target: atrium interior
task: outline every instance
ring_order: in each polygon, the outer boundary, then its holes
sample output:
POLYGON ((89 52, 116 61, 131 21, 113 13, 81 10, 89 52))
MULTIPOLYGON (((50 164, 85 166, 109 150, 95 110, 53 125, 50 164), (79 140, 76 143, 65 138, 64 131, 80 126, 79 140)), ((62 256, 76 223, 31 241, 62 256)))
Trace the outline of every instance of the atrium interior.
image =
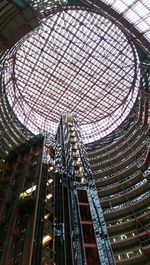
POLYGON ((2 206, 0 210, 0 265, 100 265, 127 265, 150 265, 150 259, 150 0, 11 0, 1 0, 0 5, 0 162, 0 202, 2 206), (78 225, 83 243, 78 242, 75 232, 76 223, 71 222, 74 197, 69 196, 73 184, 78 204, 75 208, 76 216, 80 215, 78 225), (63 248, 60 239, 64 232, 65 241, 63 248), (99 213, 94 211, 95 207, 99 208, 99 213), (64 210, 68 205, 69 214, 64 210), (31 242, 30 247, 26 248, 27 243, 31 242), (29 221, 33 219, 32 228, 29 221), (88 233, 91 237, 93 241, 89 240, 88 233))

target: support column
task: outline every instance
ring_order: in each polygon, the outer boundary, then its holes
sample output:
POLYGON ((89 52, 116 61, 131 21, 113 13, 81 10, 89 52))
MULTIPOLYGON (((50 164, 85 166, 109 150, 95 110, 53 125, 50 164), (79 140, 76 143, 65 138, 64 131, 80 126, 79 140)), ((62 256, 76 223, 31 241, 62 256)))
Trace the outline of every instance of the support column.
POLYGON ((115 263, 110 243, 102 210, 99 201, 99 199, 90 167, 82 141, 77 120, 76 114, 63 114, 61 120, 56 137, 56 164, 55 185, 56 189, 55 194, 56 201, 55 208, 55 215, 56 229, 55 233, 56 239, 55 249, 56 255, 56 265, 91 265, 95 264, 106 265, 113 265, 115 263))

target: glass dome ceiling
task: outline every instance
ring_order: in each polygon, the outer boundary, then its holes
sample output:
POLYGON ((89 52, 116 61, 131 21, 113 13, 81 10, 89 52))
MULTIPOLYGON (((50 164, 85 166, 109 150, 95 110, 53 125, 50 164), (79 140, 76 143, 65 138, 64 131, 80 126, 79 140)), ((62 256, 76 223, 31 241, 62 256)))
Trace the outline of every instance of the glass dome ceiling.
POLYGON ((7 59, 5 67, 5 92, 11 107, 18 118, 29 130, 36 134, 42 131, 46 131, 55 134, 60 119, 61 113, 68 112, 77 112, 81 127, 81 133, 85 143, 91 142, 107 135, 123 122, 129 113, 135 102, 138 92, 138 60, 134 46, 117 26, 103 16, 80 7, 81 8, 65 8, 43 20, 41 25, 21 43, 16 45, 16 49, 12 53, 7 59))

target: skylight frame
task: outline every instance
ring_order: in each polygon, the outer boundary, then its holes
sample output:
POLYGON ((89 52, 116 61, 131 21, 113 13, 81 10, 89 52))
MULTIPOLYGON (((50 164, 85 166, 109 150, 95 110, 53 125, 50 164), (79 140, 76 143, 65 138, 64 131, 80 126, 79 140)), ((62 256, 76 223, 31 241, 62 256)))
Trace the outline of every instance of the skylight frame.
POLYGON ((148 21, 146 22, 147 26, 147 29, 146 32, 144 26, 143 28, 139 27, 140 23, 145 22, 147 17, 150 17, 150 1, 148 0, 106 0, 102 0, 98 2, 103 2, 110 6, 128 21, 141 33, 150 43, 150 21, 148 21), (119 1, 121 3, 123 3, 124 7, 123 9, 120 9, 119 1))
MULTIPOLYGON (((64 83, 70 81, 71 76, 67 79, 66 73, 67 73, 68 68, 67 68, 71 61, 71 56, 70 54, 68 58, 67 56, 67 65, 64 60, 63 65, 63 67, 67 67, 66 68, 64 79, 61 79, 63 90, 63 92, 60 98, 60 100, 61 100, 63 96, 64 105, 60 102, 53 113, 53 117, 51 117, 51 124, 47 122, 48 117, 46 111, 43 115, 43 121, 40 116, 39 116, 43 108, 43 104, 41 103, 35 107, 34 108, 35 112, 36 110, 36 115, 32 110, 33 106, 29 108, 28 104, 24 102, 24 105, 22 105, 22 112, 26 111, 27 110, 25 117, 19 120, 33 132, 38 134, 39 130, 43 130, 46 128, 51 127, 51 133, 54 133, 56 128, 57 128, 56 118, 57 116, 57 123, 59 120, 60 115, 57 114, 60 106, 61 104, 61 109, 65 112, 70 110, 68 107, 68 101, 70 97, 69 92, 65 93, 67 84, 69 83, 64 83), (36 119, 38 123, 38 119, 39 120, 39 124, 37 124, 37 131, 33 130, 36 124, 35 125, 36 119), (33 113, 33 117, 32 119, 32 115, 33 113), (38 106, 39 110, 37 108, 38 106)), ((105 131, 105 134, 111 133, 110 132, 107 128, 106 123, 113 124, 110 126, 114 127, 112 120, 114 120, 110 118, 110 115, 116 115, 115 113, 114 102, 113 104, 114 100, 113 98, 111 104, 108 104, 108 98, 106 101, 105 97, 105 93, 104 92, 103 99, 104 97, 103 110, 104 110, 109 113, 106 115, 109 116, 107 120, 107 121, 108 122, 104 121, 104 115, 100 124, 101 127, 105 126, 103 130, 97 129, 96 128, 97 132, 95 132, 95 128, 93 132, 92 131, 93 137, 92 136, 90 140, 89 137, 91 137, 86 135, 86 134, 82 128, 86 127, 86 131, 88 127, 89 129, 90 135, 91 135, 91 126, 98 128, 99 124, 99 122, 97 118, 95 119, 96 115, 91 112, 89 107, 87 118, 81 118, 81 112, 86 110, 85 108, 81 106, 80 107, 79 98, 76 104, 79 104, 79 105, 77 109, 79 113, 79 118, 81 122, 81 128, 83 137, 85 142, 90 142, 106 135, 102 132, 105 131), (111 111, 112 112, 107 111, 107 105, 111 106, 112 105, 113 107, 111 111), (94 124, 93 119, 97 122, 97 125, 94 124)), ((134 46, 130 43, 129 42, 123 33, 122 33, 126 42, 126 47, 129 54, 133 56, 132 59, 132 64, 128 67, 128 65, 125 61, 126 57, 125 59, 121 61, 125 63, 124 68, 128 68, 131 68, 127 70, 129 71, 130 70, 131 71, 134 66, 134 70, 132 74, 130 72, 129 74, 127 80, 130 76, 131 77, 131 81, 135 81, 135 99, 138 92, 138 83, 136 83, 135 72, 135 70, 137 67, 138 60, 136 55, 135 57, 135 50, 134 46)), ((45 62, 47 59, 47 64, 43 64, 43 67, 42 65, 42 60, 41 62, 39 66, 38 67, 38 62, 35 61, 39 58, 41 58, 39 56, 41 52, 41 50, 40 50, 35 59, 33 68, 36 69, 36 73, 34 79, 30 81, 31 85, 30 89, 34 91, 36 89, 35 87, 35 83, 37 87, 39 82, 40 82, 41 78, 40 78, 38 82, 38 78, 37 75, 39 74, 39 70, 35 68, 44 67, 44 65, 46 69, 47 68, 50 60, 49 61, 47 57, 48 55, 47 51, 45 51, 45 62)), ((20 86, 18 90, 18 93, 20 93, 20 89, 26 89, 26 84, 28 84, 29 78, 29 76, 24 75, 24 82, 25 80, 24 87, 23 87, 21 83, 19 84, 18 81, 20 82, 20 79, 18 79, 17 82, 16 84, 13 79, 11 84, 12 86, 10 89, 10 83, 7 87, 7 96, 10 102, 14 109, 13 109, 16 114, 17 114, 17 109, 16 104, 14 107, 12 102, 11 101, 9 93, 13 92, 13 87, 14 85, 16 90, 18 85, 20 86)), ((111 57, 112 55, 111 50, 109 54, 107 54, 107 48, 105 51, 106 55, 102 58, 104 60, 100 62, 98 58, 93 58, 93 65, 96 65, 96 62, 98 62, 102 64, 102 68, 101 71, 106 72, 107 70, 108 64, 106 68, 106 66, 104 63, 106 57, 111 56, 108 60, 109 64, 110 64, 109 68, 112 67, 113 69, 112 65, 113 61, 111 57)), ((116 92, 117 94, 118 89, 116 85, 119 81, 119 79, 121 83, 122 75, 121 73, 120 78, 118 72, 116 74, 115 70, 113 70, 110 75, 110 77, 109 75, 110 80, 114 79, 114 88, 115 86, 114 91, 116 90, 115 94, 116 92)), ((82 68, 82 72, 80 73, 82 77, 82 80, 78 79, 73 82, 74 87, 72 88, 75 88, 77 84, 82 83, 82 88, 87 86, 85 85, 88 84, 87 79, 88 78, 84 79, 84 65, 82 68)), ((55 60, 55 64, 51 64, 51 67, 53 67, 51 74, 55 73, 55 77, 57 73, 57 78, 59 78, 59 76, 57 72, 58 70, 55 71, 55 66, 58 62, 58 60, 56 60, 57 56, 59 57, 60 55, 58 51, 57 50, 57 54, 52 54, 54 55, 50 58, 55 60)), ((56 99, 56 94, 53 92, 57 89, 56 82, 56 77, 55 79, 55 84, 52 80, 53 86, 51 95, 52 97, 52 93, 54 97, 54 102, 51 97, 52 103, 52 106, 51 111, 54 105, 55 106, 57 98, 56 99)), ((20 62, 21 63, 19 58, 17 59, 18 54, 20 50, 16 50, 16 55, 12 55, 17 57, 13 60, 15 60, 15 67, 20 67, 20 62)), ((30 68, 33 61, 28 59, 29 65, 26 65, 26 68, 25 65, 25 60, 23 60, 25 69, 25 73, 27 73, 30 68)), ((123 72, 123 65, 118 65, 114 60, 114 69, 119 70, 123 72)), ((82 47, 78 49, 84 53, 82 54, 76 51, 77 58, 80 55, 83 59, 84 61, 85 59, 85 54, 82 47)), ((28 57, 30 52, 33 55, 34 49, 31 47, 30 51, 26 54, 27 48, 24 48, 24 52, 26 57, 28 57)), ((112 24, 112 28, 115 28, 113 24, 109 21, 107 19, 107 24, 109 25, 107 33, 108 32, 109 32, 112 24)), ((105 87, 106 83, 104 81, 107 79, 102 77, 101 83, 102 87, 104 85, 105 87)), ((116 30, 118 38, 120 37, 120 29, 117 28, 116 30)), ((96 74, 96 79, 98 80, 99 78, 98 69, 95 70, 96 74)), ((59 37, 55 36, 56 41, 61 41, 61 39, 59 39, 62 34, 59 34, 59 37)), ((36 104, 38 97, 39 96, 35 95, 33 101, 36 104)), ((27 95, 27 94, 26 90, 25 93, 26 93, 21 100, 21 103, 19 103, 20 109, 22 101, 24 100, 25 95, 27 95)), ((94 91, 92 92, 91 93, 91 98, 93 102, 94 100, 94 91)), ((88 77, 89 83, 90 84, 91 83, 90 78, 91 80, 92 76, 90 76, 90 72, 88 72, 89 78, 88 77)), ((84 105, 88 105, 92 106, 92 103, 87 99, 87 104, 84 105)), ((115 39, 114 38, 115 34, 112 30, 113 33, 111 37, 112 37, 112 43, 115 39)), ((36 40, 33 33, 33 37, 32 37, 35 46, 36 40)), ((49 73, 44 69, 43 75, 47 75, 49 73)), ((117 62, 118 55, 119 54, 115 53, 115 59, 117 62)), ((91 70, 87 64, 86 69, 86 71, 90 71, 91 70)), ((46 94, 49 95, 49 91, 45 91, 44 97, 46 97, 46 94)), ((99 15, 91 12, 92 16, 101 16, 99 15)), ((78 96, 78 92, 77 95, 73 94, 74 98, 74 101, 78 96)), ((122 117, 123 117, 121 113, 120 118, 120 122, 122 122, 123 121, 122 117)), ((90 50, 91 48, 91 44, 86 43, 90 50)), ((60 52, 65 54, 66 55, 67 55, 67 51, 64 53, 64 51, 60 51, 60 52)), ((30 46, 30 40, 31 38, 29 38, 27 47, 29 44, 30 46)), ((115 42, 113 46, 112 44, 112 51, 113 51, 115 44, 115 42)), ((102 115, 102 110, 100 111, 98 115, 102 115)), ((21 72, 21 79, 24 73, 24 72, 21 72)), ((119 117, 117 120, 116 118, 116 124, 117 126, 119 117)), ((47 39, 48 35, 44 33, 45 34, 45 38, 47 39)), ((123 50, 122 52, 122 57, 125 53, 123 50)), ((26 99, 30 97, 30 93, 29 93, 26 99)), ((123 43, 123 39, 118 42, 123 43)), ((125 82, 126 77, 124 77, 123 82, 125 82)), ((7 82, 9 78, 6 78, 5 82, 7 82)), ((47 82, 43 78, 42 82, 47 82)), ((72 107, 71 111, 76 111, 72 107)), ((104 42, 105 37, 104 35, 104 39, 100 41, 104 42)), ((103 23, 105 19, 106 18, 102 18, 103 23)), ((105 32, 102 32, 106 34, 106 26, 105 28, 105 32)), ((78 40, 81 40, 81 37, 78 37, 78 40)), ((77 47, 77 44, 74 44, 74 47, 77 47)), ((110 86, 109 91, 113 88, 110 86)), ((95 93, 96 92, 98 88, 95 88, 95 93)), ((81 66, 81 62, 77 63, 81 66)), ((74 61, 76 61, 76 57, 75 56, 74 61)), ((109 35, 108 34, 108 39, 110 39, 109 35)), ((129 58, 128 57, 127 61, 131 59, 129 58)), ((120 106, 122 102, 123 101, 120 101, 120 106)), ((42 45, 44 46, 44 40, 42 45)), ((34 74, 30 72, 30 75, 34 74)), ((73 70, 75 71, 79 70, 75 68, 77 70, 73 70)), ((119 101, 117 105, 118 107, 119 103, 119 101)), ((53 19, 53 16, 50 18, 53 19)), ((72 21, 72 18, 69 20, 72 21)), ((118 51, 118 48, 115 49, 118 51)), ((45 27, 45 31, 46 33, 46 29, 45 27)), ((76 50, 76 48, 72 49, 76 50)), ((98 50, 97 53, 99 55, 98 50)), ((94 84, 93 82, 92 80, 92 84, 94 84)), ((70 85, 70 89, 72 89, 71 87, 70 85)), ((135 102, 133 102, 132 107, 134 103, 135 102)), ((63 73, 62 76, 60 77, 63 77, 63 73)), ((53 78, 51 75, 52 79, 53 80, 53 78)), ((86 27, 89 28, 89 26, 86 27)), ((64 57, 61 58, 64 59, 64 57)), ((9 59, 12 60, 12 58, 9 59)), ((22 90, 21 93, 23 93, 22 90)), ((40 93, 37 94, 40 95, 40 93)), ((22 113, 19 114, 22 115, 22 113)), ((92 60, 92 55, 91 58, 92 60)), ((129 114, 129 109, 128 112, 129 114)), ((16 68, 15 69, 16 72, 16 68)))

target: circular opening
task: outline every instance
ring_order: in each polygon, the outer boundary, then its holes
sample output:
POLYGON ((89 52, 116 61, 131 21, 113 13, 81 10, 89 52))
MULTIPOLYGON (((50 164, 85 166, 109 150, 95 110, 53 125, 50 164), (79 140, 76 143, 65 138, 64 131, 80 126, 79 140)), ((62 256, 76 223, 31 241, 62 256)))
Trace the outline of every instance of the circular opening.
POLYGON ((138 69, 137 58, 134 46, 128 40, 124 34, 117 26, 107 19, 99 14, 83 9, 65 9, 43 20, 41 25, 20 44, 7 60, 5 68, 5 79, 6 95, 10 105, 19 120, 32 132, 36 134, 42 131, 46 131, 55 134, 60 119, 60 115, 65 112, 76 112, 80 122, 82 136, 85 143, 91 142, 107 135, 123 122, 129 113, 135 102, 138 91, 138 69))

